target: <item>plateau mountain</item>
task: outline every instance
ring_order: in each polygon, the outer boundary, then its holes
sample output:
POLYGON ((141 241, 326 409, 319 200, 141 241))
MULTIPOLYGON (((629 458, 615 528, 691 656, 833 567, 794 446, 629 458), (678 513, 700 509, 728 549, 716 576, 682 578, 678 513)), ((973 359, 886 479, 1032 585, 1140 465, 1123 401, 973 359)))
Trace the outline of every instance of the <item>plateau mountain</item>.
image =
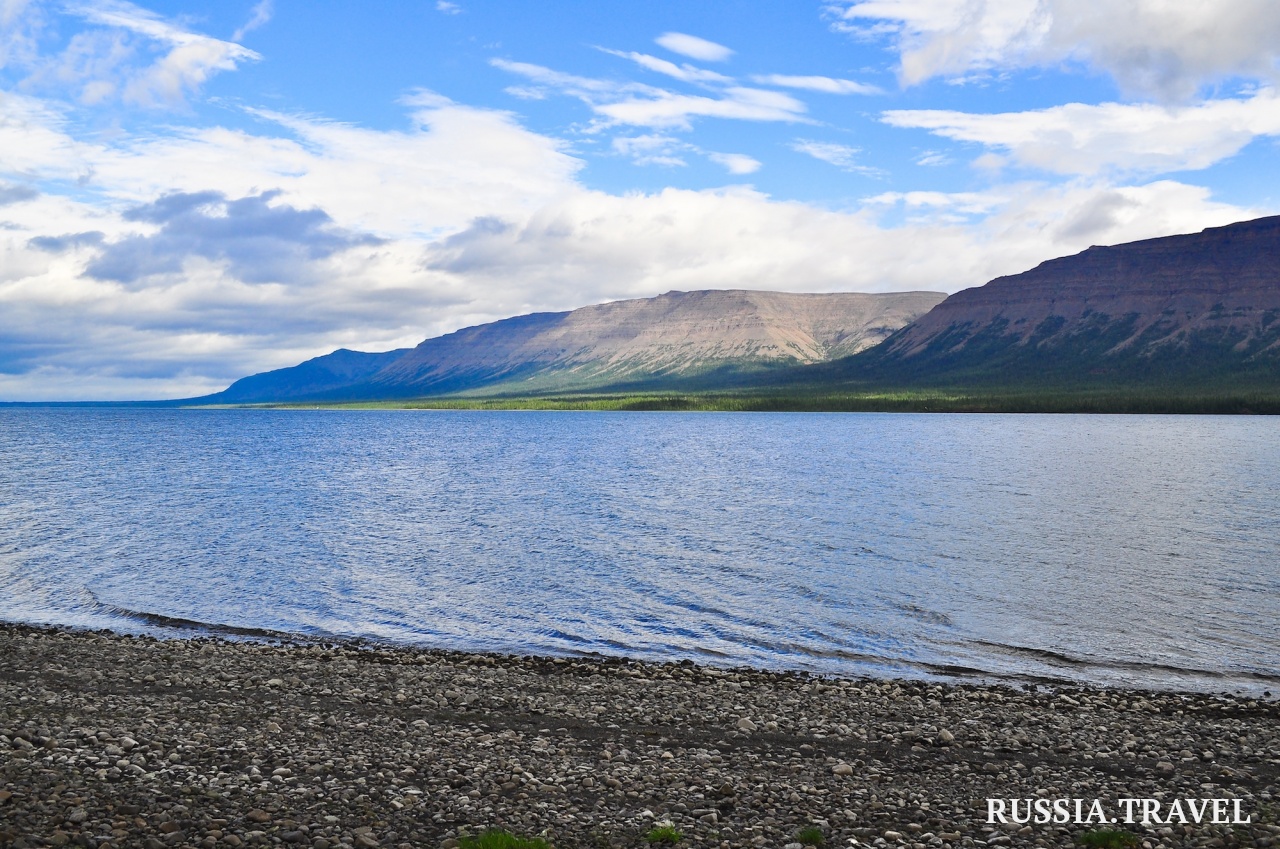
POLYGON ((416 347, 377 354, 340 350, 295 366, 243 378, 222 392, 192 401, 220 404, 397 399, 461 393, 535 393, 603 388, 716 388, 790 365, 823 362, 845 357, 874 346, 942 301, 946 295, 936 292, 799 294, 740 290, 705 290, 599 304, 565 312, 526 314, 427 339, 416 347))
POLYGON ((1179 235, 1088 249, 1076 255, 1050 260, 1028 271, 957 292, 874 349, 835 363, 798 371, 806 382, 854 381, 896 386, 913 385, 983 386, 1038 385, 1114 386, 1142 384, 1189 387, 1219 384, 1280 386, 1280 215, 1179 235))

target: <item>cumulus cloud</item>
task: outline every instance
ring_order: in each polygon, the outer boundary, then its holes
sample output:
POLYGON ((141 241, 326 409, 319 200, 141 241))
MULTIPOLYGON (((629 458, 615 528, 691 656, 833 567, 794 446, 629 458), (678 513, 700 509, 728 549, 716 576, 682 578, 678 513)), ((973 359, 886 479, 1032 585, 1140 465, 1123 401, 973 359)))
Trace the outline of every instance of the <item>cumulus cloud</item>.
POLYGON ((352 247, 378 245, 382 240, 336 227, 327 213, 319 209, 300 210, 284 203, 272 204, 279 194, 278 190, 232 200, 218 191, 168 194, 151 203, 126 210, 122 216, 126 221, 151 223, 159 227, 155 233, 132 236, 109 245, 87 267, 85 273, 94 278, 130 284, 151 275, 179 273, 193 256, 226 264, 228 272, 246 283, 293 282, 308 278, 313 262, 352 247))
POLYGON ((11 204, 17 203, 37 197, 39 193, 29 186, 18 184, 10 184, 0 183, 0 206, 5 206, 11 204))
MULTIPOLYGON (((39 100, 34 87, 0 97, 0 399, 177 397, 213 391, 246 374, 293 364, 340 347, 384 351, 472 324, 519 314, 681 289, 740 287, 802 291, 957 290, 1085 247, 1224 224, 1263 213, 1214 202, 1206 189, 1171 181, 1116 187, 1115 175, 1150 173, 1126 167, 1163 134, 1181 132, 1182 165, 1228 155, 1241 138, 1268 134, 1269 92, 1254 93, 1219 112, 1168 109, 984 116, 926 110, 886 112, 886 122, 981 146, 989 158, 1041 168, 1071 148, 1095 159, 1118 145, 1100 169, 1072 164, 1063 183, 1003 183, 997 170, 987 191, 886 192, 839 210, 777 199, 747 187, 612 194, 587 189, 578 181, 582 163, 562 140, 529 130, 511 112, 465 106, 428 90, 405 95, 403 127, 379 130, 280 110, 252 109, 238 127, 172 125, 89 135, 71 98, 39 100), (1148 147, 1107 141, 1126 127, 1148 147), (1236 122, 1238 135, 1195 127, 1236 122), (1054 133, 1069 135, 1055 153, 1054 133)), ((839 78, 769 76, 752 88, 693 64, 628 53, 615 55, 668 78, 671 88, 574 75, 527 63, 493 62, 519 78, 521 96, 567 95, 587 102, 594 118, 580 142, 644 164, 676 166, 704 158, 738 177, 762 166, 748 154, 707 149, 679 133, 704 118, 808 123, 800 92, 863 94, 839 78), (607 149, 597 133, 616 134, 607 149)), ((83 100, 109 103, 185 43, 237 65, 252 58, 127 4, 75 6, 93 25, 65 73, 83 100), (115 89, 90 89, 120 68, 115 89)), ((874 175, 855 147, 799 138, 794 150, 851 171, 874 175)), ((182 97, 201 84, 177 73, 182 97)), ((215 59, 175 63, 218 70, 215 59)))
POLYGON ((962 76, 974 70, 1009 69, 1074 62, 1108 74, 1128 93, 1170 100, 1189 98, 1209 84, 1235 77, 1274 82, 1280 57, 1280 6, 1270 0, 1217 0, 1211 3, 1127 0, 1102 3, 1080 0, 857 0, 830 5, 835 27, 862 37, 892 37, 900 54, 900 79, 912 86, 935 76, 962 76))
POLYGON ((1046 258, 1080 251, 1094 243, 1111 243, 1199 229, 1251 217, 1255 212, 1213 202, 1204 189, 1170 182, 1121 189, 1084 182, 1056 188, 1037 183, 1017 184, 987 193, 885 195, 872 199, 862 211, 836 212, 800 203, 779 202, 746 187, 696 192, 671 189, 647 195, 612 196, 596 192, 579 192, 522 219, 488 217, 430 249, 428 268, 464 278, 493 291, 510 290, 510 280, 518 278, 527 293, 538 293, 520 305, 528 309, 567 309, 594 301, 654 295, 670 289, 751 288, 798 291, 897 291, 917 289, 953 291, 1032 267, 1046 258), (887 227, 881 218, 904 208, 908 213, 905 223, 887 227))
POLYGON ((495 209, 521 216, 572 190, 579 161, 563 153, 561 142, 525 130, 507 113, 461 106, 426 91, 405 97, 411 128, 403 131, 383 131, 262 111, 256 133, 215 127, 83 141, 59 112, 27 96, 0 97, 0 177, 19 178, 5 187, 77 185, 77 198, 13 189, 22 217, 0 225, 0 340, 30 339, 0 357, 12 377, 0 380, 0 398, 177 397, 215 390, 246 374, 291 364, 342 346, 370 351, 402 347, 467 324, 504 317, 504 308, 467 280, 433 272, 423 267, 423 245, 495 209))
POLYGON ((31 238, 28 243, 31 247, 53 253, 61 253, 83 247, 98 247, 105 241, 105 234, 100 231, 89 231, 85 232, 65 234, 58 236, 41 236, 31 238))
POLYGON ((754 75, 751 79, 758 84, 814 91, 824 93, 841 95, 856 94, 865 95, 882 94, 883 90, 876 86, 845 79, 817 76, 805 76, 774 74, 754 75))
POLYGON ((368 231, 384 237, 431 237, 496 208, 529 209, 572 187, 581 161, 565 153, 561 142, 523 129, 510 113, 463 106, 425 92, 405 98, 411 128, 399 131, 379 131, 311 118, 260 110, 252 112, 264 122, 258 133, 214 127, 179 131, 170 135, 122 137, 109 144, 75 138, 61 113, 33 99, 10 95, 0 99, 0 175, 76 183, 115 201, 135 205, 172 192, 199 192, 215 186, 229 197, 245 196, 267 187, 283 189, 295 205, 324 208, 343 227, 368 231))
MULTIPOLYGON (((925 129, 944 138, 980 144, 998 151, 1013 164, 1068 175, 1091 175, 1107 172, 1150 174, 1202 169, 1233 155, 1255 138, 1280 135, 1280 98, 1269 88, 1248 98, 1213 100, 1191 106, 1163 106, 1155 104, 1068 104, 1047 109, 1016 113, 976 114, 939 110, 895 110, 884 113, 883 120, 892 126, 925 129)), ((999 164, 998 160, 985 159, 985 164, 999 164)))
POLYGON ((673 52, 702 61, 726 61, 733 55, 734 51, 722 45, 691 35, 675 32, 668 32, 655 39, 655 43, 673 52))

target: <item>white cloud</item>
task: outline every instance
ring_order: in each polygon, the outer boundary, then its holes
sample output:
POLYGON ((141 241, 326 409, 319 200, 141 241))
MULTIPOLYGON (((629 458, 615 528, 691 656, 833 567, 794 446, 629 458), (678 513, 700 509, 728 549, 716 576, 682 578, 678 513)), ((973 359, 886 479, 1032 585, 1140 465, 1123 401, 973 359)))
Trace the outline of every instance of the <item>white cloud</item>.
POLYGON ((232 41, 240 42, 247 33, 264 25, 271 20, 273 13, 273 0, 259 0, 251 10, 250 19, 233 34, 232 41))
POLYGON ((674 137, 661 134, 648 134, 639 136, 620 136, 612 139, 611 148, 615 153, 631 158, 634 163, 640 165, 655 165, 671 167, 682 167, 687 165, 687 161, 681 157, 684 152, 697 152, 695 147, 674 137))
MULTIPOLYGON (((77 155, 97 173, 93 185, 114 204, 17 191, 0 214, 0 398, 176 397, 216 390, 245 374, 296 363, 338 347, 383 351, 475 323, 536 310, 567 309, 616 298, 652 296, 668 290, 739 287, 796 291, 957 290, 1087 246, 1199 229, 1260 214, 1210 201, 1207 190, 1171 182, 1118 188, 1099 183, 1013 185, 983 193, 879 195, 858 211, 830 211, 744 189, 617 195, 585 190, 572 179, 577 163, 503 114, 470 109, 424 93, 412 107, 427 113, 414 133, 396 133, 273 115, 288 134, 251 136, 226 130, 192 131, 169 140, 128 139, 111 149, 81 142, 47 126, 41 138, 77 155), (275 222, 296 267, 251 283, 237 270, 240 250, 276 249, 269 245, 181 241, 219 232, 213 213, 247 197, 247 210, 275 222), (125 251, 151 262, 145 275, 83 273, 95 260, 125 251), (212 184, 226 193, 206 207, 190 202, 155 206, 156 197, 173 190, 199 191, 212 184), (166 220, 184 209, 195 210, 205 228, 165 234, 166 220), (286 188, 264 204, 255 185, 286 188), (881 216, 904 209, 905 224, 883 225, 881 216), (319 212, 349 232, 337 238, 319 212), (354 238, 361 231, 381 236, 378 244, 354 238), (306 250, 313 232, 319 235, 318 251, 306 250)), ((658 151, 678 138, 636 135, 629 152, 658 151)), ((57 173, 56 157, 27 157, 40 174, 57 173)), ((0 161, 8 162, 10 138, 0 134, 0 161)))
POLYGON ((536 85, 583 99, 589 103, 618 97, 627 92, 661 93, 662 89, 635 83, 623 83, 568 74, 535 64, 494 58, 489 61, 493 67, 524 77, 536 85))
POLYGON ((1015 164, 1061 174, 1091 175, 1106 172, 1153 174, 1201 169, 1234 155, 1256 137, 1280 135, 1280 100, 1272 90, 1264 90, 1249 98, 1214 100, 1191 106, 1171 107, 1152 104, 1070 104, 1026 112, 983 115, 940 110, 898 110, 886 112, 882 120, 893 126, 925 129, 944 138, 977 143, 1000 151, 1015 164))
MULTIPOLYGON (((511 113, 462 105, 426 90, 404 98, 410 126, 390 131, 256 108, 246 128, 171 126, 89 135, 74 107, 30 94, 0 93, 0 398, 173 397, 213 391, 246 374, 296 363, 339 347, 384 351, 471 324, 529 312, 682 289, 738 287, 798 291, 957 290, 1088 246, 1200 229, 1264 213, 1213 202, 1207 189, 1166 180, 1132 187, 1111 184, 1152 151, 1176 163, 1214 161, 1271 130, 1272 94, 1176 110, 1108 105, 1089 111, 984 117, 925 110, 888 112, 885 119, 982 146, 994 158, 1096 176, 1063 184, 998 184, 981 193, 902 192, 878 194, 850 211, 779 200, 747 188, 610 195, 579 184, 581 164, 558 139, 530 131, 511 113)), ((581 98, 593 110, 596 131, 622 126, 610 149, 639 163, 678 165, 702 156, 734 175, 753 174, 762 164, 746 154, 709 151, 674 134, 700 117, 806 123, 805 104, 785 93, 735 85, 701 69, 635 53, 622 56, 701 89, 695 96, 628 81, 599 80, 498 59, 493 65, 520 76, 529 96, 553 92, 581 98)), ((64 72, 83 100, 149 96, 159 103, 190 95, 210 73, 254 58, 126 4, 76 6, 94 25, 75 53, 42 68, 47 81, 64 72)), ((873 174, 850 146, 798 139, 795 150, 855 172, 873 174)), ((768 84, 821 92, 853 81, 777 76, 768 84)))
POLYGON ((987 193, 878 196, 863 211, 835 212, 800 203, 779 202, 746 188, 698 192, 669 189, 654 194, 617 196, 585 191, 573 193, 525 218, 489 219, 435 246, 429 266, 494 294, 511 312, 568 308, 610 299, 648 296, 672 289, 751 288, 791 291, 898 291, 918 289, 953 291, 1031 267, 1048 258, 1076 252, 1089 246, 1191 231, 1253 217, 1259 213, 1210 201, 1207 190, 1170 181, 1121 189, 1091 182, 1055 187, 1037 183, 1013 185, 987 193), (890 227, 880 223, 880 215, 901 205, 909 209, 906 223, 890 227), (521 281, 517 295, 512 280, 521 281))
POLYGON ((17 66, 25 67, 35 62, 38 55, 38 45, 36 34, 42 23, 41 8, 30 0, 0 0, 0 69, 17 66))
POLYGON ((679 65, 663 59, 642 53, 617 51, 600 47, 602 52, 628 59, 649 70, 666 75, 681 81, 698 83, 707 82, 726 83, 733 82, 731 78, 713 71, 698 68, 687 63, 679 65))
POLYGON ((924 152, 917 157, 915 161, 917 165, 933 167, 951 164, 953 161, 951 157, 939 151, 928 150, 924 152))
POLYGON ((850 80, 820 76, 805 76, 771 74, 767 75, 753 75, 752 80, 759 84, 808 90, 824 93, 842 95, 853 94, 870 95, 884 93, 879 87, 850 80))
POLYGON ((795 141, 789 146, 794 150, 847 171, 872 176, 882 176, 881 170, 858 164, 857 156, 861 151, 857 148, 839 144, 804 139, 795 141))
MULTIPOLYGON (((105 29, 76 33, 61 54, 40 62, 32 60, 33 71, 27 85, 38 87, 49 83, 79 87, 82 103, 97 104, 117 96, 127 104, 148 107, 181 105, 211 77, 220 72, 233 70, 243 63, 260 59, 257 53, 238 44, 190 32, 128 2, 107 0, 67 5, 64 11, 105 29), (137 41, 140 37, 147 50, 140 50, 137 41)), ((253 18, 269 13, 269 6, 258 5, 253 18)))
POLYGON ((613 123, 660 128, 690 128, 693 117, 710 117, 754 121, 803 122, 806 106, 800 101, 782 93, 744 87, 729 87, 722 98, 664 92, 657 97, 633 98, 597 105, 596 111, 613 123))
POLYGON ((902 82, 913 85, 935 76, 962 76, 973 70, 1050 66, 1074 61, 1111 75, 1126 92, 1170 99, 1187 99, 1205 86, 1232 77, 1274 82, 1280 57, 1280 5, 1270 0, 1215 0, 1211 2, 1178 2, 1174 0, 1116 0, 1106 3, 1081 0, 859 0, 832 5, 837 27, 864 37, 893 36, 900 54, 902 82))
POLYGON ((702 61, 726 61, 733 55, 734 51, 722 45, 691 35, 675 32, 668 32, 655 39, 656 43, 670 51, 702 61))
MULTIPOLYGON (((522 76, 544 89, 552 89, 580 99, 604 120, 595 129, 622 124, 659 129, 691 129, 693 117, 708 117, 754 121, 808 122, 804 103, 785 93, 743 86, 728 86, 716 92, 717 96, 681 94, 653 86, 596 79, 567 74, 534 64, 496 59, 490 61, 494 67, 522 76)), ((524 94, 539 94, 540 90, 524 94)))
POLYGON ((756 172, 762 167, 762 163, 754 158, 744 154, 711 152, 706 155, 714 162, 723 166, 732 175, 743 175, 756 172))
POLYGON ((435 6, 436 10, 442 13, 454 15, 461 13, 462 9, 458 4, 444 0, 437 0, 435 6))
POLYGON ((214 127, 162 136, 118 136, 109 142, 79 140, 59 113, 34 98, 0 94, 0 179, 7 179, 0 216, 0 368, 0 397, 173 397, 218 389, 243 374, 291 364, 342 346, 373 350, 415 344, 426 336, 454 329, 469 316, 499 318, 485 291, 422 266, 424 244, 495 210, 525 215, 574 190, 578 161, 562 153, 559 142, 524 130, 506 113, 460 106, 429 92, 407 99, 416 126, 409 132, 388 132, 265 112, 260 135, 214 127), (176 192, 206 192, 214 186, 208 207, 226 219, 186 221, 180 233, 150 213, 129 212, 176 192), (283 226, 236 222, 235 209, 255 210, 283 226), (344 235, 337 241, 312 227, 327 214, 344 235), (21 187, 31 184, 62 192, 80 176, 74 200, 21 187), (273 213, 263 207, 262 186, 285 190, 268 200, 273 213), (273 248, 273 231, 286 237, 273 248), (258 250, 273 261, 251 259, 258 250))

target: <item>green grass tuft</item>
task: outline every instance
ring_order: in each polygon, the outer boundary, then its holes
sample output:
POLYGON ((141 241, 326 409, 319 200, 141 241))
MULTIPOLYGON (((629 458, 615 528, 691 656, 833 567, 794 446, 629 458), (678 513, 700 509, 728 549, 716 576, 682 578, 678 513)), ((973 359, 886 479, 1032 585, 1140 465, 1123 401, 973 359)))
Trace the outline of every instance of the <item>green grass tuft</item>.
POLYGON ((458 838, 460 849, 550 849, 549 843, 540 838, 530 838, 517 836, 502 830, 488 830, 477 836, 466 836, 458 838))
POLYGON ((671 825, 660 825, 653 828, 646 837, 647 842, 651 844, 677 844, 682 838, 682 833, 671 825))
POLYGON ((797 832, 796 837, 796 841, 806 846, 821 847, 825 845, 825 838, 821 829, 815 826, 809 826, 797 832))
POLYGON ((1078 840, 1082 845, 1096 849, 1130 849, 1139 845, 1140 841, 1136 834, 1126 831, 1114 829, 1099 829, 1083 833, 1078 840))

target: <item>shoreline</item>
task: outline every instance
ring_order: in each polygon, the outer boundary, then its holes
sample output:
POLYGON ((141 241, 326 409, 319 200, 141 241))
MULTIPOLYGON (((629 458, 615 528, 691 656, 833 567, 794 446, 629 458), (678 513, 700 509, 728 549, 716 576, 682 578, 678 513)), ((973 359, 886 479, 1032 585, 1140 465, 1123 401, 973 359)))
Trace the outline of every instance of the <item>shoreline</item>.
POLYGON ((0 846, 171 846, 452 847, 460 834, 498 827, 523 835, 545 834, 553 846, 642 846, 655 823, 672 822, 688 847, 787 846, 804 827, 818 827, 830 847, 858 844, 946 849, 987 845, 1068 846, 1097 823, 987 824, 989 800, 1095 798, 1110 812, 1124 799, 1236 799, 1249 824, 1119 824, 1152 848, 1280 845, 1280 704, 1247 696, 1056 686, 1050 690, 993 685, 861 679, 608 658, 522 657, 329 642, 273 644, 203 637, 172 639, 0 623, 0 846))

